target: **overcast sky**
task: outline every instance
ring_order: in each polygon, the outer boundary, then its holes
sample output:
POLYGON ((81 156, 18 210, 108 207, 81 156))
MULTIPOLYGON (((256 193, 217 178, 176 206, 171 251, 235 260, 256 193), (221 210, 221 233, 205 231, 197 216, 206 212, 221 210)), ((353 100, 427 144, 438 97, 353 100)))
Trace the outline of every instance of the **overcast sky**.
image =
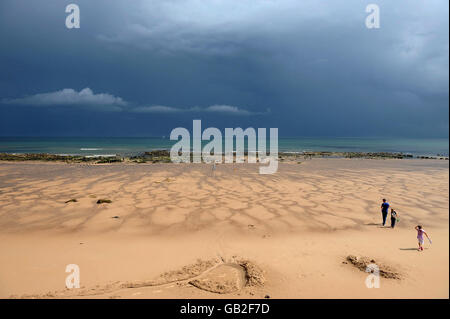
POLYGON ((449 0, 405 0, 401 1, 361 0, 122 0, 0 0, 0 136, 167 136, 173 128, 180 126, 191 128, 193 119, 201 119, 204 128, 211 125, 222 130, 226 127, 279 127, 279 136, 384 136, 407 137, 449 137, 449 55, 448 28, 449 0), (81 12, 80 29, 67 29, 65 7, 72 2, 78 4, 81 12), (370 2, 380 6, 380 29, 368 29, 365 24, 366 7, 370 2))

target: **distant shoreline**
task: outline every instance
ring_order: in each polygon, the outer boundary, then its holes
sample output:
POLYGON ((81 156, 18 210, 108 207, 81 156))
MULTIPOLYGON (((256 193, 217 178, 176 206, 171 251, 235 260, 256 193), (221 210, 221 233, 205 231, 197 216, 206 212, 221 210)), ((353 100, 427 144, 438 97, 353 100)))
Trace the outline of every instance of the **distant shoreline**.
MULTIPOLYGON (((170 152, 166 150, 154 150, 134 156, 125 156, 113 154, 103 155, 78 155, 60 154, 38 153, 0 153, 0 161, 33 161, 56 162, 79 163, 87 162, 96 164, 119 163, 171 163, 170 156, 170 152)), ((284 162, 304 160, 315 158, 354 158, 377 159, 424 159, 449 160, 449 156, 443 156, 439 155, 433 156, 427 156, 407 154, 399 152, 341 152, 319 151, 305 151, 301 152, 279 152, 278 157, 280 162, 284 162)), ((244 155, 247 156, 247 151, 244 155)))

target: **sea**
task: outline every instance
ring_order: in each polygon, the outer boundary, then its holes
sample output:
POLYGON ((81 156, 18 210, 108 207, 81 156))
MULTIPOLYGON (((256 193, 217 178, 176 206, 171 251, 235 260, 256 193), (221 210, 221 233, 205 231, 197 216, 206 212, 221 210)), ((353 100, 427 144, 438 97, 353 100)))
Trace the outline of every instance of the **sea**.
MULTIPOLYGON (((159 150, 168 150, 178 141, 173 141, 166 137, 0 137, 0 153, 22 154, 27 153, 42 153, 66 155, 101 156, 112 156, 116 155, 127 156, 139 155, 146 151, 159 150)), ((388 152, 410 154, 416 156, 449 156, 449 138, 420 139, 400 138, 380 138, 340 137, 325 138, 321 137, 280 137, 278 141, 279 152, 331 151, 340 152, 388 152)))

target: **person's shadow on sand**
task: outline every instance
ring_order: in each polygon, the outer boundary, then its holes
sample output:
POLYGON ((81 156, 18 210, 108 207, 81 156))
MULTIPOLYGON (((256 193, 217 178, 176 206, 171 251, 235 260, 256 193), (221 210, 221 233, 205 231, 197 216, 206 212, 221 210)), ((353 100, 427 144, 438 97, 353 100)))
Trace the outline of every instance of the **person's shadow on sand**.
POLYGON ((393 228, 390 226, 386 225, 384 226, 379 223, 367 223, 363 225, 370 226, 377 226, 379 228, 393 228))
MULTIPOLYGON (((410 251, 418 251, 418 248, 399 248, 399 250, 410 251)), ((427 249, 429 248, 425 248, 423 249, 427 249)))

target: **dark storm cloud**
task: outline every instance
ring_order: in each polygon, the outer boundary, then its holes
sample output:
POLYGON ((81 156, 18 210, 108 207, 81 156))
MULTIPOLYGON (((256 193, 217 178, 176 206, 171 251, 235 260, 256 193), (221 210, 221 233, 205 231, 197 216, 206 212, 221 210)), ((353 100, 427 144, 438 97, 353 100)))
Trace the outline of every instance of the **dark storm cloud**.
POLYGON ((193 118, 201 118, 218 127, 232 126, 279 127, 280 135, 289 136, 315 135, 342 136, 390 135, 397 136, 448 136, 448 0, 368 1, 224 0, 95 1, 6 0, 0 3, 0 67, 0 97, 4 103, 0 107, 0 135, 61 134, 166 135, 176 126, 190 126, 193 118), (41 107, 30 110, 35 98, 50 92, 59 92, 70 87, 71 105, 99 104, 122 108, 122 112, 101 112, 108 109, 96 107, 66 108, 41 107), (65 6, 71 2, 78 3, 81 11, 81 29, 65 29, 65 6), (364 22, 367 15, 365 8, 368 3, 378 3, 381 11, 381 29, 367 29, 364 22), (90 88, 92 95, 80 102, 78 95, 85 88, 90 88), (72 123, 61 127, 60 120, 69 115, 72 123), (99 103, 98 93, 111 100, 99 103))

